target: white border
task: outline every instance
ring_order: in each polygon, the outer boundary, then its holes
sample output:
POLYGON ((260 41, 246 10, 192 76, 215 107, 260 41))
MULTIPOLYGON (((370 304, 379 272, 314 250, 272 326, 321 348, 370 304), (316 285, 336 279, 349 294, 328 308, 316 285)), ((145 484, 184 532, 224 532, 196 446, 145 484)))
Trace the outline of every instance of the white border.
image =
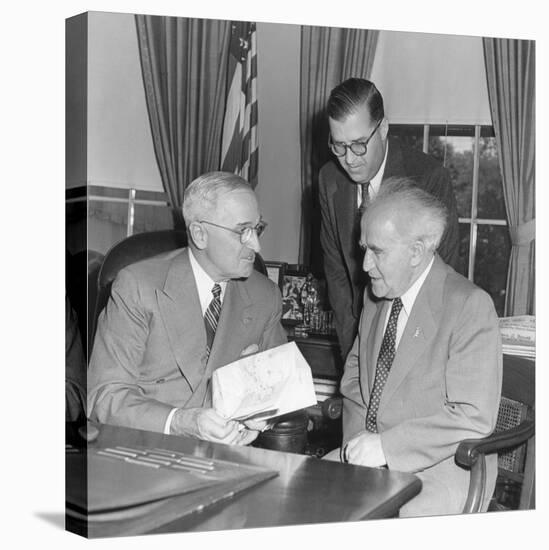
MULTIPOLYGON (((509 1, 467 0, 453 3, 419 0, 361 1, 299 3, 289 0, 265 3, 252 0, 233 2, 206 0, 199 2, 163 1, 71 1, 55 2, 13 2, 2 10, 2 105, 3 169, 2 262, 2 298, 8 298, 8 309, 2 307, 3 356, 2 429, 3 445, 2 540, 23 547, 80 548, 92 544, 101 548, 148 548, 157 543, 170 547, 200 547, 279 548, 281 544, 332 547, 350 544, 374 548, 387 543, 391 548, 401 544, 408 548, 462 548, 468 535, 477 536, 481 542, 473 546, 521 548, 536 540, 546 508, 544 469, 544 406, 538 399, 538 506, 535 512, 466 517, 377 521, 360 524, 333 524, 294 528, 140 537, 86 541, 61 529, 64 501, 63 432, 64 310, 64 18, 89 10, 132 12, 229 19, 235 18, 277 22, 525 38, 537 40, 538 204, 542 204, 548 174, 542 159, 546 141, 541 133, 546 120, 546 76, 547 58, 546 17, 538 0, 509 1)), ((544 302, 543 247, 538 247, 538 304, 544 302)), ((538 389, 545 387, 544 381, 543 348, 538 353, 538 389)), ((538 335, 545 334, 542 313, 538 318, 538 335)), ((545 224, 538 221, 538 235, 544 240, 545 224)))

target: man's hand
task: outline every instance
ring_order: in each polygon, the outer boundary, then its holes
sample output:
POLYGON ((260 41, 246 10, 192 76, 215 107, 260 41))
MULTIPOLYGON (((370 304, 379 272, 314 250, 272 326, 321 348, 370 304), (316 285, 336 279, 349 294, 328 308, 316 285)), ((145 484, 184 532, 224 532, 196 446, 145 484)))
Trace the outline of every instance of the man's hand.
POLYGON ((244 424, 240 424, 240 437, 235 443, 238 445, 247 445, 253 442, 259 435, 260 431, 246 428, 244 424))
POLYGON ((377 467, 386 465, 386 460, 381 443, 380 434, 364 431, 349 441, 344 449, 345 456, 348 463, 365 466, 373 467, 377 467))
POLYGON ((242 445, 248 445, 256 439, 260 433, 269 428, 271 428, 274 423, 267 420, 245 420, 240 422, 241 438, 235 444, 242 445))
POLYGON ((242 423, 247 429, 256 431, 261 432, 271 427, 274 423, 267 420, 243 420, 242 423))
POLYGON ((243 438, 238 422, 226 419, 217 414, 213 408, 194 408, 190 409, 178 409, 174 414, 171 421, 170 430, 170 434, 179 435, 187 435, 210 441, 229 444, 246 444, 244 443, 239 443, 243 438))

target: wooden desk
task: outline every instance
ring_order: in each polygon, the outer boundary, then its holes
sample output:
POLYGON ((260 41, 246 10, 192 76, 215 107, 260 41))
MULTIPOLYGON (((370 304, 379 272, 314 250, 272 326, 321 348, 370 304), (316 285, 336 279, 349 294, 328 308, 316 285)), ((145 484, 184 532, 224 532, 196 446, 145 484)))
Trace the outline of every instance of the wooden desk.
MULTIPOLYGON (((325 461, 311 457, 250 447, 238 447, 126 428, 102 425, 98 439, 89 446, 133 445, 164 448, 200 456, 265 467, 277 471, 279 475, 231 498, 231 500, 217 504, 183 518, 175 517, 173 507, 166 517, 169 522, 159 527, 150 525, 146 518, 128 532, 119 532, 115 530, 117 535, 129 534, 234 529, 360 520, 396 516, 401 506, 418 494, 421 488, 421 480, 412 474, 325 461)), ((75 526, 68 523, 67 528, 72 531, 75 526)))

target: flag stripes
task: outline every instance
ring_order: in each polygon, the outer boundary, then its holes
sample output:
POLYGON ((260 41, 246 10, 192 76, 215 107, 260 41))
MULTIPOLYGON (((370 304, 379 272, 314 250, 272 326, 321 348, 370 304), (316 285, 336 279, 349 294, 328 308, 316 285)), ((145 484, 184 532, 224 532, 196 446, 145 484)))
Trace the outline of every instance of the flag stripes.
POLYGON ((257 58, 256 27, 255 23, 245 22, 233 22, 231 26, 231 36, 228 74, 230 82, 223 127, 221 162, 222 170, 236 173, 247 179, 254 188, 257 182, 258 160, 257 124, 258 117, 257 102, 257 58))

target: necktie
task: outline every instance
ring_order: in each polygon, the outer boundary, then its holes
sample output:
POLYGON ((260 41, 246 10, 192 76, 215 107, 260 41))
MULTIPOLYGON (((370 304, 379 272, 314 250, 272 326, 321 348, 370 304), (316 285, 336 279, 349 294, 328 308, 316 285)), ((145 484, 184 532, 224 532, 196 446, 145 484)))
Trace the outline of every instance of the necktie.
POLYGON ((369 200, 369 186, 370 182, 366 182, 361 184, 361 203, 359 209, 359 215, 362 215, 367 204, 369 200))
MULTIPOLYGON (((358 243, 360 239, 360 223, 362 215, 367 204, 369 200, 368 187, 369 189, 369 182, 361 183, 361 201, 360 205, 356 211, 355 219, 354 222, 352 238, 354 242, 358 243)), ((362 254, 359 259, 357 257, 357 272, 359 279, 363 273, 361 268, 362 262, 362 254)), ((356 251, 358 254, 358 247, 356 247, 356 251)))
POLYGON ((400 298, 395 298, 393 301, 390 315, 383 339, 377 362, 374 383, 371 395, 366 418, 366 430, 376 433, 377 429, 376 423, 377 419, 377 413, 383 388, 387 379, 395 354, 395 344, 398 316, 403 306, 402 302, 400 298))
POLYGON ((213 297, 204 315, 204 320, 206 331, 206 355, 208 358, 212 346, 221 310, 221 302, 220 297, 221 293, 221 289, 220 285, 216 283, 213 287, 212 290, 213 297))

